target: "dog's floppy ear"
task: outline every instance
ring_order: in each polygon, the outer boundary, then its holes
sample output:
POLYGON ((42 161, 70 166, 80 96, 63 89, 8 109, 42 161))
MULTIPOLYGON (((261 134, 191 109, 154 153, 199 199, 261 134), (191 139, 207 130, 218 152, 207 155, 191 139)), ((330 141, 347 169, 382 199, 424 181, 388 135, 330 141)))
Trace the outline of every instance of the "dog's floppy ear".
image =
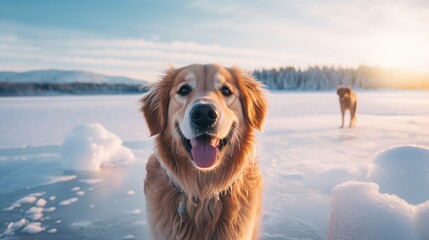
POLYGON ((265 96, 262 89, 262 84, 258 82, 251 76, 240 69, 236 67, 231 67, 233 74, 237 78, 241 96, 240 97, 241 102, 245 119, 253 129, 262 130, 266 112, 266 101, 265 96))
POLYGON ((169 68, 164 76, 160 81, 156 83, 151 86, 149 91, 145 94, 141 100, 142 105, 141 110, 143 113, 149 128, 150 132, 150 136, 153 136, 163 132, 166 128, 168 116, 169 92, 170 92, 172 81, 175 76, 175 72, 176 72, 174 68, 169 68))

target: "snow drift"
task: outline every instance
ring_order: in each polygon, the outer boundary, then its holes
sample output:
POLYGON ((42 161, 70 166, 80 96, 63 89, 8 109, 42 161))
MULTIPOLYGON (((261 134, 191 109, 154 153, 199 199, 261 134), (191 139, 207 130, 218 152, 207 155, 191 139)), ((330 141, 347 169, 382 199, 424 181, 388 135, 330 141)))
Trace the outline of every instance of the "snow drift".
POLYGON ((96 123, 92 124, 79 126, 73 129, 66 138, 61 147, 62 162, 62 166, 64 170, 85 171, 98 171, 101 166, 105 166, 123 164, 128 164, 134 160, 134 155, 131 150, 122 145, 122 140, 116 135, 108 131, 101 124, 96 123))
POLYGON ((428 187, 429 181, 429 149, 424 147, 407 145, 385 149, 379 153, 374 162, 369 173, 369 179, 375 182, 357 182, 353 181, 340 184, 333 189, 331 200, 331 210, 327 240, 342 239, 366 239, 370 240, 383 239, 406 239, 411 240, 416 239, 429 239, 429 191, 428 187))
POLYGON ((380 191, 383 192, 397 195, 408 202, 414 204, 419 204, 429 199, 429 148, 421 146, 409 145, 389 148, 380 152, 371 167, 369 174, 369 181, 377 183, 380 187, 380 191))
POLYGON ((337 186, 333 190, 333 194, 331 200, 331 212, 328 231, 326 239, 331 240, 340 239, 344 240, 353 239, 381 240, 385 239, 394 240, 420 240, 429 239, 429 201, 419 205, 412 205, 397 196, 384 193, 379 193, 379 188, 377 184, 368 182, 348 182, 337 186))

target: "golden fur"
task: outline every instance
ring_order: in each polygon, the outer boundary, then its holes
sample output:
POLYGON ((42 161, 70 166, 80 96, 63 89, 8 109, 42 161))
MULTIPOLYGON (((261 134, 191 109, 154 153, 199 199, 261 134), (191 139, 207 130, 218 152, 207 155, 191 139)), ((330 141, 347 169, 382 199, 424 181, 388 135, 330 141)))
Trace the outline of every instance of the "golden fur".
POLYGON ((344 126, 344 118, 346 110, 350 111, 350 122, 349 127, 351 128, 355 126, 356 120, 357 103, 357 99, 356 95, 352 90, 350 87, 337 87, 337 93, 339 96, 339 100, 341 109, 342 119, 342 123, 341 128, 345 127, 344 126))
POLYGON ((155 153, 148 159, 145 191, 149 226, 153 239, 217 239, 221 240, 258 239, 261 208, 262 176, 255 160, 254 147, 254 131, 262 128, 266 110, 266 103, 260 84, 247 74, 235 67, 227 68, 212 64, 205 65, 192 65, 177 69, 169 69, 161 80, 155 84, 142 100, 142 110, 151 133, 155 138, 155 153), (192 162, 190 154, 183 145, 177 132, 179 127, 185 125, 186 111, 192 103, 205 100, 216 104, 220 113, 219 123, 223 129, 217 129, 219 135, 228 130, 233 132, 230 143, 224 147, 217 157, 216 163, 211 169, 200 169, 192 162), (192 92, 186 97, 178 96, 178 88, 186 82, 193 86, 192 92), (227 97, 222 95, 220 87, 224 85, 228 86, 233 94, 227 97))

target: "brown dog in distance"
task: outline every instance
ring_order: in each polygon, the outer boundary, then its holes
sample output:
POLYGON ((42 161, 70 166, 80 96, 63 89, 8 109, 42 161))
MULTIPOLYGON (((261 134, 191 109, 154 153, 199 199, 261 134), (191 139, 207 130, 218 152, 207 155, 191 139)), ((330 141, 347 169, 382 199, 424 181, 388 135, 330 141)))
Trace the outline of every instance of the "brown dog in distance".
POLYGON ((357 99, 356 95, 352 90, 350 87, 339 86, 338 88, 337 86, 337 93, 339 96, 339 100, 341 109, 342 119, 342 123, 341 128, 345 127, 344 126, 344 121, 345 113, 346 111, 350 111, 350 122, 349 127, 351 128, 355 126, 356 120, 357 103, 357 99))

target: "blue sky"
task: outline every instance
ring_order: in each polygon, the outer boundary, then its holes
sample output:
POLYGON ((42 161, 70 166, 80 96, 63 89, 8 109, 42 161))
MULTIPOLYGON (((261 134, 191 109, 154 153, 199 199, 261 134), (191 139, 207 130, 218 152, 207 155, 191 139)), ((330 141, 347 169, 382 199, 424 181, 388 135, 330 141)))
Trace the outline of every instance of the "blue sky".
POLYGON ((368 0, 352 1, 329 0, 325 1, 304 0, 300 1, 279 0, 263 1, 259 0, 217 1, 199 0, 195 1, 89 0, 60 1, 56 0, 2 0, 0 4, 0 70, 65 69, 88 70, 106 74, 127 76, 148 80, 154 80, 167 65, 183 66, 187 64, 215 62, 225 65, 237 65, 250 69, 264 67, 292 66, 301 67, 320 65, 354 67, 364 64, 387 67, 397 67, 429 73, 429 2, 424 0, 394 1, 383 0, 377 1, 368 0))

